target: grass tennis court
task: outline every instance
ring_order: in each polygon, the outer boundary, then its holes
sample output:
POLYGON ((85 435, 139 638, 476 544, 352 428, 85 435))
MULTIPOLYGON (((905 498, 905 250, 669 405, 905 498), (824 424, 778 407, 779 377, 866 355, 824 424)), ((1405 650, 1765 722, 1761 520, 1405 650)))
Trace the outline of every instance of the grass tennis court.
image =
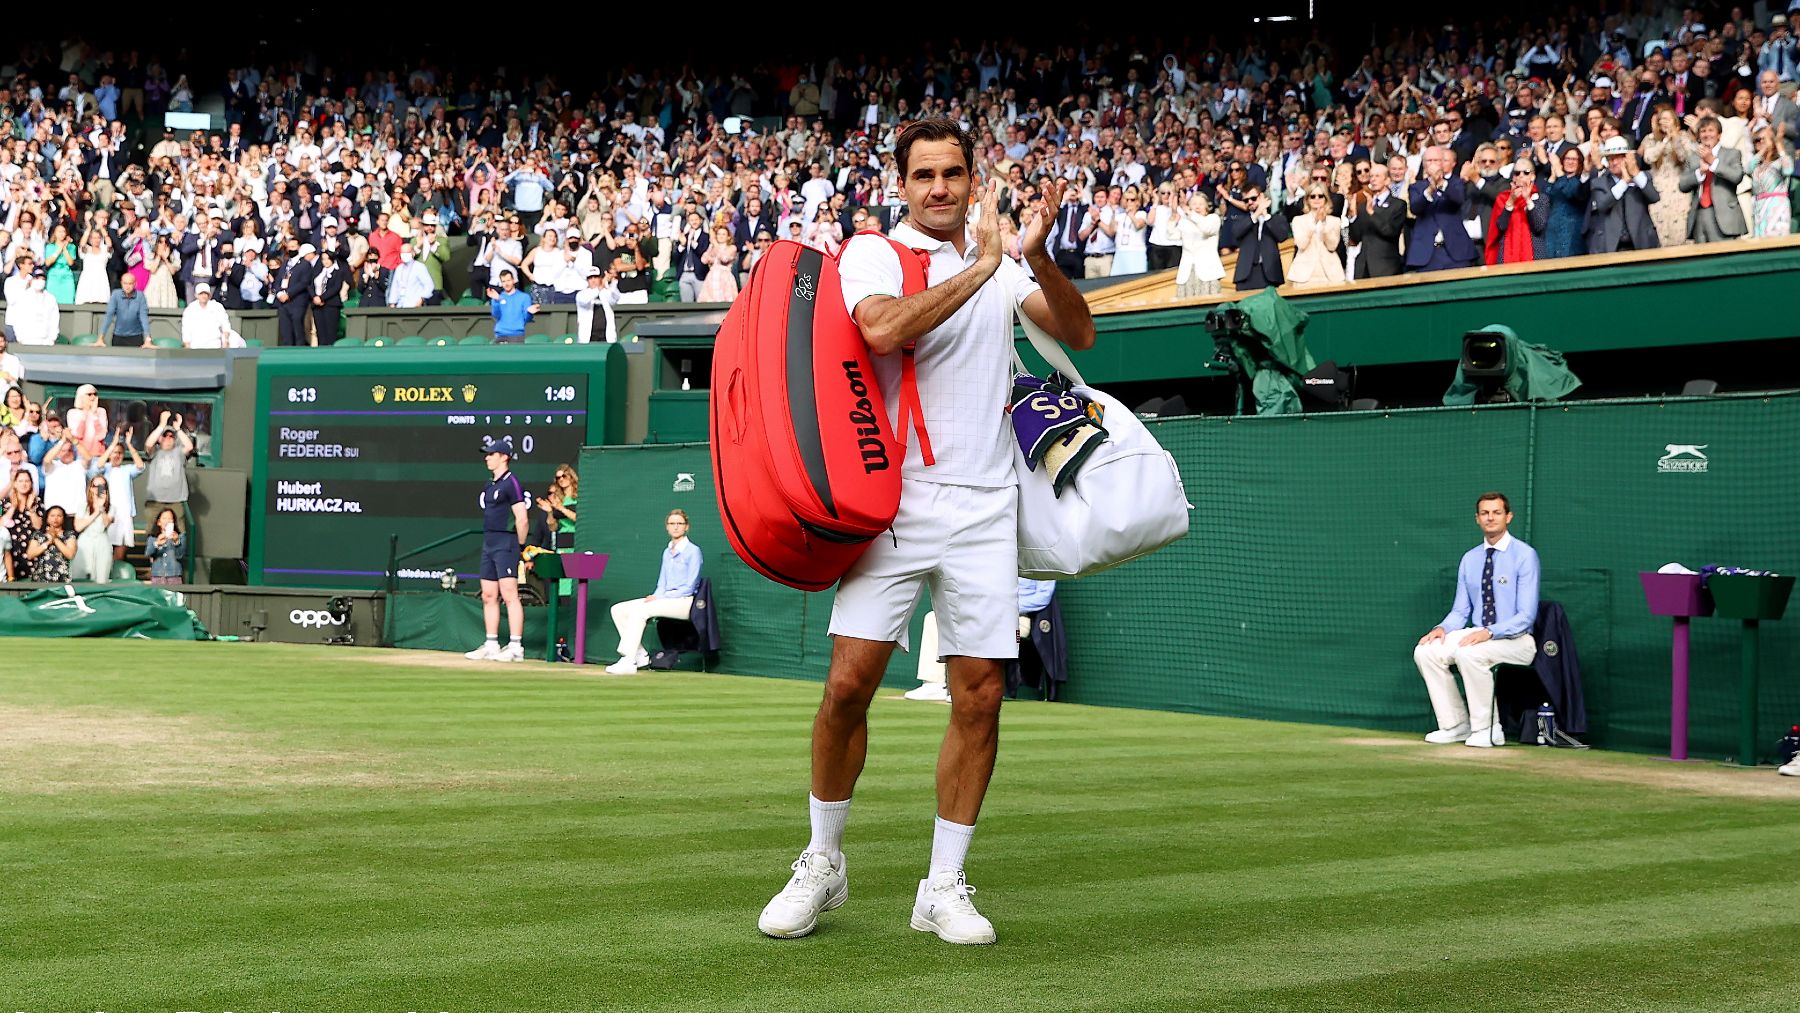
POLYGON ((1800 844, 1794 816, 1800 785, 1771 774, 1591 753, 1427 747, 1386 733, 1024 702, 1005 707, 999 771, 970 858, 970 877, 1001 936, 998 947, 955 948, 906 927, 930 841, 932 767, 947 708, 882 697, 872 712, 871 756, 846 838, 852 898, 808 940, 772 941, 755 932, 756 915, 805 841, 806 737, 819 689, 815 683, 690 674, 614 678, 566 666, 469 664, 363 649, 7 639, 0 650, 0 1007, 8 1011, 440 1011, 641 1009, 746 1010, 1485 1010, 1499 1008, 1737 1011, 1788 1008, 1800 969, 1800 844))

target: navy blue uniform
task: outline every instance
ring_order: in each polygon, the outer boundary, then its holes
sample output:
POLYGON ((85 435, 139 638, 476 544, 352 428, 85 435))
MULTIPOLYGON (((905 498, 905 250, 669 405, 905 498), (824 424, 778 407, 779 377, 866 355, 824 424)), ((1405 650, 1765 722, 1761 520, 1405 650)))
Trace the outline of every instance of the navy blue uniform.
POLYGON ((483 511, 484 536, 480 562, 480 578, 484 580, 499 580, 505 578, 517 578, 522 548, 518 538, 513 505, 522 503, 530 508, 531 498, 517 478, 509 471, 485 485, 479 501, 483 511))

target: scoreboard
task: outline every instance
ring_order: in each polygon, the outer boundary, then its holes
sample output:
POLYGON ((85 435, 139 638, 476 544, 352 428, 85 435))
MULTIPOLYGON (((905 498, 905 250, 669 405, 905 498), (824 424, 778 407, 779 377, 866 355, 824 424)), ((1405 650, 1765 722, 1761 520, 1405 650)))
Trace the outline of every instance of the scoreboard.
MULTIPOLYGON (((347 349, 354 371, 285 369, 266 356, 258 377, 258 470, 252 481, 251 578, 255 584, 317 587, 384 587, 390 539, 397 535, 400 553, 481 524, 478 495, 489 477, 479 447, 486 436, 510 436, 515 450, 513 471, 533 496, 544 494, 558 465, 578 466, 581 446, 606 441, 604 351, 585 369, 531 368, 531 359, 510 357, 500 372, 491 361, 473 369, 452 368, 447 356, 433 356, 428 372, 386 349, 347 349)), ((436 588, 446 568, 475 580, 480 537, 473 534, 399 564, 397 586, 403 590, 436 588)))

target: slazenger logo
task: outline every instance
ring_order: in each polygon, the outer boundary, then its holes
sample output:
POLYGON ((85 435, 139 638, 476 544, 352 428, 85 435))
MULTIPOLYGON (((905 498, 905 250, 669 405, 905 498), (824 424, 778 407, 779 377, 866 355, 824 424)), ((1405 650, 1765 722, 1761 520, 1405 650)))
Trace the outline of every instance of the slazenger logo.
POLYGON ((295 609, 290 612, 289 617, 291 623, 301 628, 314 628, 332 625, 342 626, 345 620, 341 618, 334 619, 329 612, 318 610, 305 610, 295 609))
POLYGON ((1704 451, 1709 445, 1681 445, 1671 444, 1665 446, 1665 455, 1657 461, 1658 471, 1662 473, 1707 473, 1709 461, 1704 451))
POLYGON ((811 302, 815 296, 815 277, 810 274, 801 274, 797 276, 793 292, 796 297, 811 302))

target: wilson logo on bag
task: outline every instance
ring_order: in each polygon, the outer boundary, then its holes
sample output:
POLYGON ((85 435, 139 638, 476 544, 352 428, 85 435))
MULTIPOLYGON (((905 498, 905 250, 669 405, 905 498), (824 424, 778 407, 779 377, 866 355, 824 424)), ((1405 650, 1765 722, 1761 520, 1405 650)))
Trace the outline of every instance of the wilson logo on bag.
MULTIPOLYGON (((844 305, 836 260, 811 247, 785 240, 773 243, 728 311, 715 343, 709 422, 716 493, 729 544, 746 564, 774 581, 803 590, 820 590, 835 584, 881 532, 889 529, 898 510, 905 432, 913 418, 927 464, 931 458, 918 400, 910 349, 903 353, 901 419, 891 427, 873 368, 874 356, 844 305)), ((925 290, 927 283, 924 255, 893 242, 903 267, 905 296, 925 290)))

